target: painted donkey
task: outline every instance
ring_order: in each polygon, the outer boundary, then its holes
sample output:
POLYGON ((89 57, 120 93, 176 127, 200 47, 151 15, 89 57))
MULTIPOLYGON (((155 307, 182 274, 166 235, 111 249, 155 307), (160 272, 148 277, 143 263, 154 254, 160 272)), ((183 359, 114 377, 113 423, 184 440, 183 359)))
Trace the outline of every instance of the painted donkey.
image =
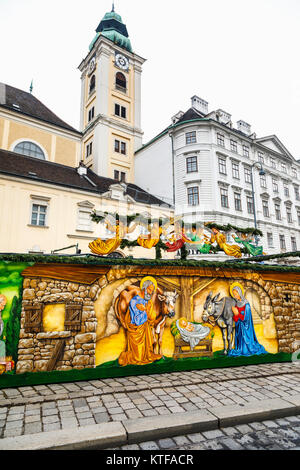
POLYGON ((202 318, 203 322, 207 322, 213 324, 217 324, 220 328, 222 333, 224 346, 224 354, 227 355, 228 351, 232 350, 233 345, 234 335, 234 324, 232 307, 236 306, 236 303, 234 299, 230 297, 225 297, 219 300, 220 294, 219 292, 214 298, 213 296, 213 292, 210 292, 205 301, 203 309, 203 313, 202 318))

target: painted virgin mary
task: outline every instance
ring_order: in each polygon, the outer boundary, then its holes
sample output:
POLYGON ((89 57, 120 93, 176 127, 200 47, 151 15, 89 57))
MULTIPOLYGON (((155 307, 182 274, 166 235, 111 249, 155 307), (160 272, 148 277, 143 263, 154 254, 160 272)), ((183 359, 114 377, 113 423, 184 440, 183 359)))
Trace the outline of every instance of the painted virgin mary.
POLYGON ((265 349, 258 341, 255 333, 250 304, 244 296, 244 291, 242 286, 238 283, 233 283, 230 289, 231 296, 236 300, 236 306, 232 308, 234 314, 233 318, 235 322, 235 348, 228 352, 228 356, 250 356, 254 355, 267 354, 265 349))

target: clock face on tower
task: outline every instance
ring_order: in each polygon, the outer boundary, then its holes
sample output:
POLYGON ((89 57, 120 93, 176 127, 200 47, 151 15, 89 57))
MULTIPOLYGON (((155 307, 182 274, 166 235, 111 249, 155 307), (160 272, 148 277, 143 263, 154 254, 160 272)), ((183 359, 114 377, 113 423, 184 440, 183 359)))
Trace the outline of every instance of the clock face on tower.
POLYGON ((93 57, 90 62, 89 65, 89 74, 93 73, 93 72, 95 69, 96 65, 96 61, 95 57, 93 57))
POLYGON ((120 54, 116 54, 115 58, 115 62, 118 67, 123 70, 128 70, 129 66, 129 62, 127 58, 124 55, 120 54))

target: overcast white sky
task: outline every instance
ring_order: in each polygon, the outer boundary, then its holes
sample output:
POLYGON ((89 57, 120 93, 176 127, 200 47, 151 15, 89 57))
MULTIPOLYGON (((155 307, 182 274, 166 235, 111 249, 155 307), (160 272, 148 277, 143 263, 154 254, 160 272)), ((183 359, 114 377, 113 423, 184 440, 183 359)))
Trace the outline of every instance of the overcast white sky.
MULTIPOLYGON (((234 123, 241 118, 250 123, 258 136, 276 134, 295 157, 300 160, 300 64, 299 55, 300 33, 300 0, 115 0, 115 6, 127 27, 134 51, 148 60, 144 63, 142 97, 142 120, 145 143, 170 124, 171 116, 180 110, 186 111, 190 106, 190 97, 195 94, 209 101, 209 110, 221 108, 231 113, 234 123)), ((105 13, 111 10, 112 0, 0 0, 0 42, 1 46, 0 81, 28 91, 32 77, 34 81, 33 94, 60 117, 75 127, 79 128, 80 90, 80 74, 77 67, 88 52, 88 46, 95 34, 95 30, 105 13)))

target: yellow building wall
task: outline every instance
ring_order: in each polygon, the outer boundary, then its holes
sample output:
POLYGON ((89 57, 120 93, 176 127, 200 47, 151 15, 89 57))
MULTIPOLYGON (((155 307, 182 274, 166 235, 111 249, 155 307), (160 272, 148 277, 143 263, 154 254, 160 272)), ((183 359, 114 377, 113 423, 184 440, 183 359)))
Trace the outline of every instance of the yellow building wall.
POLYGON ((23 140, 27 140, 32 141, 39 145, 46 154, 46 159, 58 163, 74 167, 79 163, 79 159, 81 142, 80 136, 76 137, 66 136, 62 135, 54 130, 48 129, 45 125, 44 129, 39 127, 38 125, 22 122, 15 121, 9 116, 6 119, 0 116, 0 147, 6 150, 14 151, 14 148, 16 144, 23 140))
MULTIPOLYGON (((118 200, 106 199, 98 195, 79 191, 68 188, 64 190, 53 186, 23 180, 17 181, 0 175, 0 219, 6 223, 0 224, 0 252, 11 252, 26 253, 37 246, 45 253, 49 253, 53 250, 77 244, 83 253, 91 253, 88 244, 98 237, 107 238, 104 225, 92 222, 91 231, 77 230, 79 203, 86 201, 94 205, 94 209, 115 213, 113 212, 125 213, 126 207, 129 213, 137 213, 150 212, 150 207, 145 205, 120 202, 118 200), (31 205, 33 201, 32 195, 38 198, 49 198, 48 207, 47 227, 31 226, 31 205)), ((155 249, 148 250, 139 247, 132 250, 126 249, 122 252, 138 257, 149 258, 155 258, 155 249)), ((168 211, 153 207, 151 212, 154 217, 165 215, 168 211)), ((74 248, 62 252, 66 254, 76 253, 74 248)), ((138 234, 133 233, 133 239, 137 238, 138 234)), ((173 217, 173 212, 169 212, 173 217)))

